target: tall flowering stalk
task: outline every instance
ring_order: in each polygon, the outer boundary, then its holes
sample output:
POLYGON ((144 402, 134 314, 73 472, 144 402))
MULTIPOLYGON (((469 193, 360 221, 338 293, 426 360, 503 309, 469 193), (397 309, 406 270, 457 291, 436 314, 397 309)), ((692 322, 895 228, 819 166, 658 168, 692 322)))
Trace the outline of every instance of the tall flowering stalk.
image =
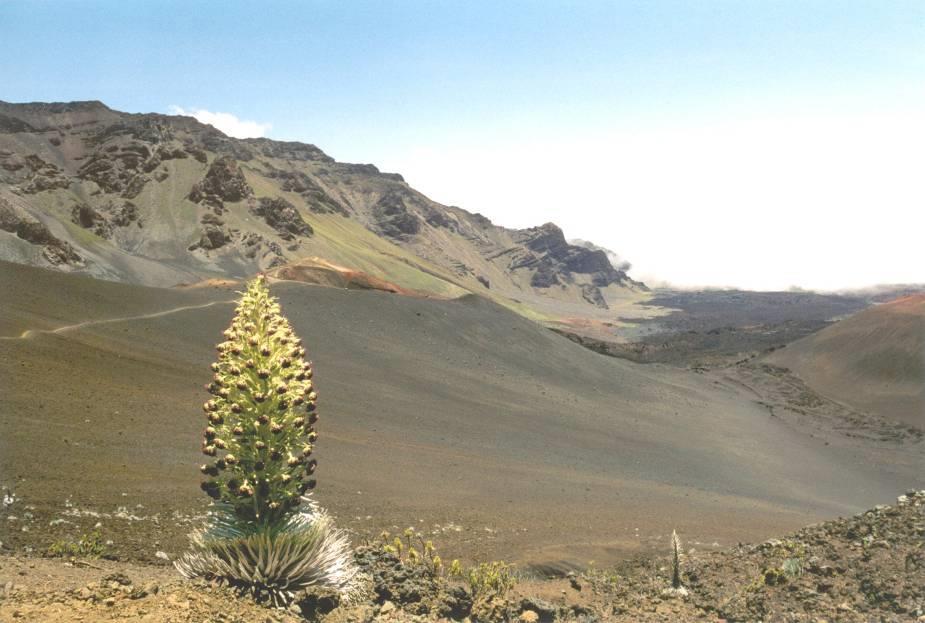
POLYGON ((202 465, 201 470, 209 479, 202 483, 203 491, 230 506, 241 520, 261 525, 273 525, 300 503, 301 495, 315 486, 313 475, 318 461, 310 458, 317 435, 313 425, 317 422, 317 394, 312 379, 312 363, 304 361, 305 349, 280 311, 279 303, 269 294, 265 278, 259 277, 250 283, 238 306, 235 318, 224 334, 226 340, 218 345, 219 359, 211 365, 215 375, 208 388, 213 397, 203 405, 208 422, 204 432, 202 453, 217 460, 202 465))
POLYGON ((191 535, 192 549, 175 564, 184 577, 204 576, 224 580, 258 597, 281 605, 292 601, 300 590, 317 584, 348 594, 355 586, 356 570, 345 534, 333 526, 332 518, 305 495, 315 486, 316 459, 311 458, 316 440, 317 400, 311 363, 304 360, 305 349, 268 290, 267 281, 262 275, 251 282, 243 294, 230 327, 224 333, 225 341, 217 345, 218 361, 212 364, 213 378, 207 389, 214 396, 203 405, 207 420, 201 452, 212 459, 199 468, 207 478, 200 486, 216 502, 208 525, 191 535))

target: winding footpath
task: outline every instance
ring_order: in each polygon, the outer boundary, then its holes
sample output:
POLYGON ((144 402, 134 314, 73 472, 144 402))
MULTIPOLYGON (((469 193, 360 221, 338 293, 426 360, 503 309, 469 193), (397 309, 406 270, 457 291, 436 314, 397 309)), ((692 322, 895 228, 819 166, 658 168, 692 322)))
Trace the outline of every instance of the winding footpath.
POLYGON ((53 329, 31 329, 24 331, 20 336, 0 336, 0 340, 17 340, 28 339, 38 334, 59 334, 92 326, 126 321, 150 319, 165 316, 184 311, 208 308, 215 305, 226 304, 234 304, 236 300, 225 300, 221 301, 214 301, 201 305, 183 306, 157 312, 146 314, 97 320, 90 320, 70 325, 66 325, 53 329))

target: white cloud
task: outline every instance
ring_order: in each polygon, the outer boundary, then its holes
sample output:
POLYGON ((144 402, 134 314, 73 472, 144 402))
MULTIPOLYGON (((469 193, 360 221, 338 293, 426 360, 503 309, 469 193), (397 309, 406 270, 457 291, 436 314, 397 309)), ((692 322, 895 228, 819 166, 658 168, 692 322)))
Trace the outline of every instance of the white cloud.
POLYGON ((188 109, 172 104, 169 108, 170 114, 180 115, 193 117, 202 123, 211 125, 225 134, 235 138, 248 138, 263 137, 272 128, 271 124, 245 120, 240 119, 231 113, 215 112, 203 109, 188 109))
POLYGON ((925 228, 925 187, 921 182, 922 146, 925 142, 925 117, 919 111, 891 113, 786 115, 700 120, 606 128, 572 133, 549 131, 537 136, 486 136, 462 138, 448 145, 414 147, 381 164, 403 173, 410 184, 437 200, 482 213, 506 226, 523 227, 553 221, 562 226, 567 237, 580 237, 612 249, 633 263, 633 276, 644 279, 660 278, 681 285, 735 285, 760 289, 784 289, 792 285, 824 289, 865 286, 873 283, 925 281, 921 235, 925 228))

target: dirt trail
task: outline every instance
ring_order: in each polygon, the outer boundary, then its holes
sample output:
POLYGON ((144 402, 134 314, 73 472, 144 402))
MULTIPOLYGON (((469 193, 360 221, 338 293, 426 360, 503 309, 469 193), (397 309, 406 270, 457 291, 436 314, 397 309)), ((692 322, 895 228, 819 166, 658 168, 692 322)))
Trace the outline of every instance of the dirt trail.
POLYGON ((213 301, 205 304, 188 306, 182 306, 148 314, 96 320, 90 320, 70 325, 67 325, 53 329, 31 329, 24 331, 20 336, 0 336, 0 340, 13 340, 28 339, 40 333, 51 334, 59 334, 74 330, 96 325, 127 321, 151 319, 189 310, 193 310, 206 308, 220 304, 232 304, 237 301, 232 300, 225 300, 221 301, 213 301))

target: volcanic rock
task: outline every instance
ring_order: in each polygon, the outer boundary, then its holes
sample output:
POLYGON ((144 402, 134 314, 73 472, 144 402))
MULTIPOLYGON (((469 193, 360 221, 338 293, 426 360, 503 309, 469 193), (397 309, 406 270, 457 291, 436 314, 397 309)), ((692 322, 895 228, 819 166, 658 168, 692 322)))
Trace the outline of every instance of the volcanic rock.
POLYGON ((253 213, 263 218, 267 224, 276 230, 283 240, 292 240, 297 236, 312 236, 313 228, 306 223, 293 204, 281 197, 273 198, 262 197, 250 208, 253 213))
POLYGON ((253 191, 248 184, 235 159, 228 156, 223 156, 216 159, 212 164, 202 181, 194 185, 189 195, 189 199, 196 203, 204 203, 222 209, 225 201, 237 202, 252 195, 253 191))
POLYGON ((393 191, 385 194, 377 201, 372 211, 372 215, 380 232, 387 237, 399 239, 417 234, 421 228, 421 219, 409 211, 402 196, 393 191))

